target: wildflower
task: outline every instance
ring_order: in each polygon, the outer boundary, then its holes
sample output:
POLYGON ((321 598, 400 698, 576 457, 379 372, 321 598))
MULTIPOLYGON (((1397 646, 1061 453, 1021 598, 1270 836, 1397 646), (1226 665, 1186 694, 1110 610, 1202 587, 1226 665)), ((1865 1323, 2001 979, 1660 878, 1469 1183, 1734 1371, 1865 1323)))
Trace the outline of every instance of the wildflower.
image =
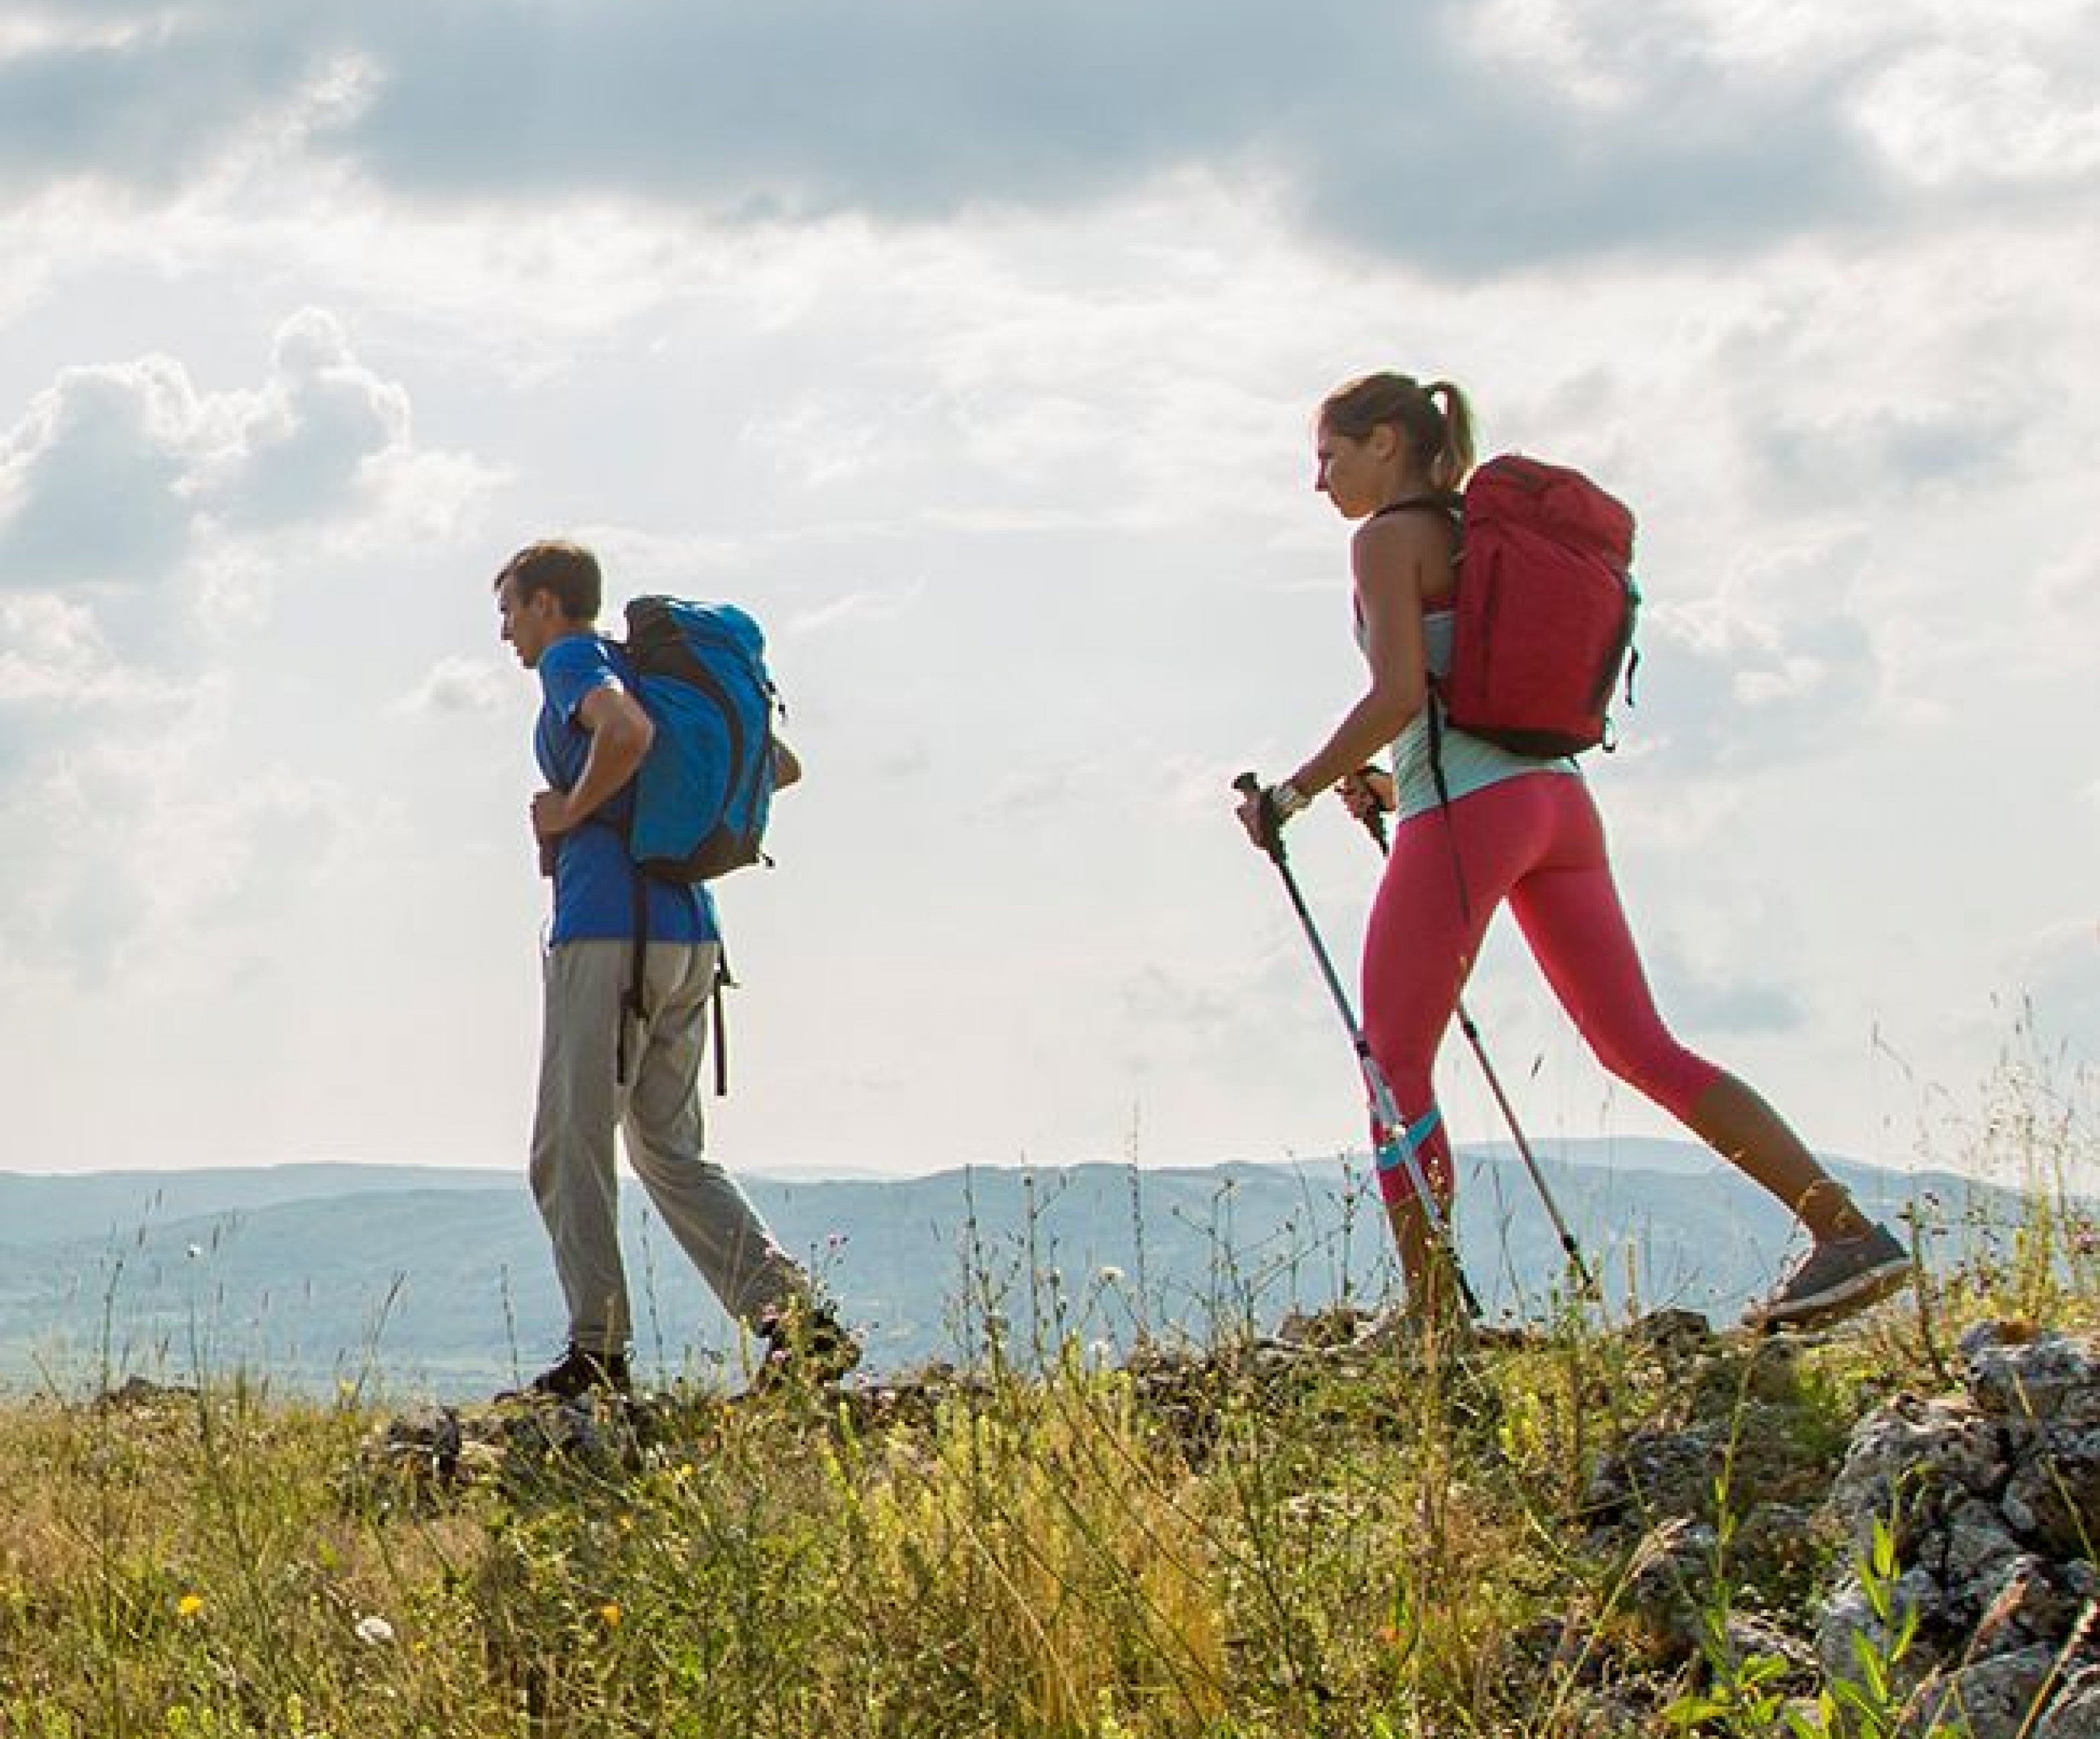
POLYGON ((598 1617, 607 1630, 617 1628, 622 1621, 622 1609, 617 1601, 608 1601, 598 1609, 598 1617))
POLYGON ((354 1627, 355 1633, 360 1640, 368 1644, 376 1646, 391 1643, 395 1639, 395 1632, 390 1622, 382 1616, 372 1613, 360 1618, 354 1627))
POLYGON ((204 1604, 203 1597, 192 1591, 181 1596, 176 1602, 175 1609, 178 1618, 187 1621, 195 1618, 202 1609, 204 1604))

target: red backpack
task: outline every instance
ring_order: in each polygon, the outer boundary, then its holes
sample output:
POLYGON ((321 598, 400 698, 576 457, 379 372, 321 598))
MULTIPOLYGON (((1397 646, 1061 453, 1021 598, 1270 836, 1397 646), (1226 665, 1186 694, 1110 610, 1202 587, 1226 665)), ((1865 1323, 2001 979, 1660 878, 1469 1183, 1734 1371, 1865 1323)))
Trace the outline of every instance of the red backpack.
POLYGON ((1579 473, 1518 455, 1504 455, 1480 465, 1459 497, 1407 501, 1392 508, 1456 512, 1460 539, 1450 669, 1434 683, 1445 724, 1522 754, 1549 758, 1612 745, 1606 708, 1624 667, 1630 704, 1635 665, 1632 637, 1639 598, 1630 572, 1634 523, 1630 510, 1579 473))

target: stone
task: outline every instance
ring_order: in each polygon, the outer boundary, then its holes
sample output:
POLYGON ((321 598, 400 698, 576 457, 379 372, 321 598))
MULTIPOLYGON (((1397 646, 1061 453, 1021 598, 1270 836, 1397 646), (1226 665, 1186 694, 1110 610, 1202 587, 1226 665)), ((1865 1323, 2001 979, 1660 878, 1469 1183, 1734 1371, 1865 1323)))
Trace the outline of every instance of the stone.
POLYGON ((1748 1399, 1739 1404, 1730 1418, 1705 1428, 1728 1445, 1729 1505, 1739 1513, 1751 1503, 1762 1501, 1817 1505, 1828 1495, 1833 1477, 1830 1456, 1810 1448, 1807 1436, 1810 1427, 1799 1405, 1748 1399))
POLYGON ((1976 1662, 1926 1681, 1912 1701, 1905 1730, 1922 1733, 1963 1723, 1969 1739, 2021 1739, 2036 1702, 2048 1685, 2054 1661, 2054 1652, 2045 1645, 2038 1645, 1976 1662))
POLYGON ((1946 1516, 1943 1525, 1943 1548, 1940 1560, 1941 1576, 1949 1590, 1966 1591, 1982 1584, 1994 1587, 2001 1583, 2007 1565, 2023 1558, 2026 1549, 2010 1530, 2000 1506, 1974 1497, 1963 1498, 1946 1516))
POLYGON ((1870 1547, 1875 1524, 1896 1519, 1899 1550, 1909 1557, 1921 1534, 1966 1495, 1996 1497, 2008 1472, 2005 1442, 1998 1425, 1958 1401, 1900 1396, 1860 1422, 1829 1497, 1831 1510, 1861 1552, 1870 1547))
POLYGON ((2037 1545, 2060 1557, 2090 1556, 2100 1537, 2100 1427, 2056 1421, 2046 1424, 2009 1481, 2001 1506, 2007 1520, 2037 1545))
POLYGON ((390 1422, 384 1433, 382 1455, 389 1464, 439 1481, 449 1481, 457 1476, 464 1438, 458 1414, 450 1407, 432 1405, 417 1407, 390 1422))
POLYGON ((1680 1516, 1667 1520, 1646 1534, 1633 1552, 1624 1583, 1624 1610, 1637 1627, 1648 1651, 1665 1663, 1674 1663, 1689 1657, 1700 1644, 1705 1604, 1712 1582, 1718 1539, 1713 1527, 1680 1516))
POLYGON ((1708 1317, 1696 1311, 1681 1308, 1663 1308, 1644 1313, 1628 1326, 1626 1338, 1635 1344, 1650 1347, 1667 1356, 1687 1357, 1708 1350, 1715 1340, 1708 1317))
POLYGON ((1981 1410, 2000 1418, 2045 1422, 2059 1418, 2100 1420, 2100 1357, 2089 1342, 2054 1331, 2044 1331, 2022 1342, 1965 1335, 1962 1347, 1968 1354, 1965 1384, 1981 1410))
POLYGON ((1339 1304, 1317 1311, 1294 1309, 1286 1313, 1276 1328, 1275 1338, 1290 1347, 1343 1347, 1361 1338, 1368 1320, 1366 1313, 1353 1306, 1339 1304))
POLYGON ((193 1403, 198 1399, 198 1391, 194 1386, 161 1384, 139 1374, 133 1373, 118 1387, 106 1389, 96 1398, 96 1405, 104 1409, 149 1408, 168 1403, 193 1403))
POLYGON ((2032 1739, 2100 1739, 2100 1665, 2086 1665, 2076 1668, 2067 1677, 2032 1733, 2032 1739))
POLYGON ((1978 1659, 2014 1652, 2036 1643, 2055 1648, 2067 1635, 2078 1614, 2080 1601, 2046 1560, 2027 1554, 2005 1565, 1994 1584, 1980 1584, 1962 1592, 1962 1603, 1977 1613, 1969 1649, 1978 1659))
POLYGON ((1689 1400, 1693 1417, 1717 1419, 1732 1416, 1748 1401, 1798 1408, 1802 1400, 1800 1374, 1804 1348, 1799 1340, 1789 1336, 1768 1338, 1701 1360, 1692 1372, 1689 1400))
POLYGON ((1857 1680, 1860 1675, 1855 1639, 1859 1638, 1890 1666, 1892 1679, 1899 1685, 1914 1685, 1941 1662, 1940 1636, 1944 1633, 1948 1615, 1945 1594, 1929 1573, 1914 1568, 1899 1576, 1892 1589, 1892 1610, 1899 1620, 1914 1609, 1919 1615, 1919 1629, 1901 1661, 1890 1662, 1895 1643, 1894 1631, 1877 1617, 1864 1587, 1855 1574, 1844 1578, 1827 1602, 1815 1636, 1816 1657, 1827 1679, 1857 1680))
POLYGON ((1984 1319, 1971 1325, 1958 1338, 1957 1347, 1965 1359, 1974 1357, 1983 1351, 1995 1347, 2014 1347, 2032 1344, 2041 1332, 2037 1324, 2025 1317, 1984 1319))
POLYGON ((1716 1483, 1723 1466, 1723 1445, 1708 1432, 1696 1428, 1685 1431, 1653 1431, 1635 1433, 1618 1450, 1604 1459, 1592 1476, 1583 1500, 1584 1512, 1596 1522, 1612 1524, 1626 1521, 1707 1516, 1714 1507, 1716 1483))
POLYGON ((1738 1666, 1755 1657, 1779 1662, 1784 1665, 1783 1686, 1792 1690, 1811 1688, 1817 1662, 1814 1649, 1767 1614, 1759 1612, 1731 1609, 1727 1617, 1722 1639, 1724 1653, 1738 1666))
POLYGON ((1740 1521, 1732 1547, 1732 1556, 1753 1581, 1761 1584, 1791 1578, 1803 1582, 1820 1556, 1819 1530, 1813 1514, 1801 1505, 1769 1501, 1754 1504, 1740 1521))

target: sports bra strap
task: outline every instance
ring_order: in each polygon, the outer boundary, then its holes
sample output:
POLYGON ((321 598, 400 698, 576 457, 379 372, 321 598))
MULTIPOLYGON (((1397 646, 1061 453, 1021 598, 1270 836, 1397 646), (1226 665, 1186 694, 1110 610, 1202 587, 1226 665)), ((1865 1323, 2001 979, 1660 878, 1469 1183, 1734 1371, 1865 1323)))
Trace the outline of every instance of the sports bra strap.
POLYGON ((1425 495, 1405 497, 1379 508, 1370 517, 1374 519, 1396 513, 1411 511, 1434 513, 1454 523, 1459 519, 1462 510, 1461 498, 1448 491, 1425 495))

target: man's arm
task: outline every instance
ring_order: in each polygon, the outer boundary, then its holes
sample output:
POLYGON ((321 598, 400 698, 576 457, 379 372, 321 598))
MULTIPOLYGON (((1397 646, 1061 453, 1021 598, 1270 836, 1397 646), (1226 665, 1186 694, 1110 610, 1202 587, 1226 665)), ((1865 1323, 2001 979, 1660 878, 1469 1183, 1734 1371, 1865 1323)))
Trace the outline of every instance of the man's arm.
POLYGON ((635 775, 653 740, 655 726, 638 702, 624 690, 611 685, 594 688, 578 705, 574 717, 589 737, 585 764, 576 784, 568 792, 543 789, 532 799, 532 814, 535 834, 544 841, 556 839, 579 827, 635 775))

